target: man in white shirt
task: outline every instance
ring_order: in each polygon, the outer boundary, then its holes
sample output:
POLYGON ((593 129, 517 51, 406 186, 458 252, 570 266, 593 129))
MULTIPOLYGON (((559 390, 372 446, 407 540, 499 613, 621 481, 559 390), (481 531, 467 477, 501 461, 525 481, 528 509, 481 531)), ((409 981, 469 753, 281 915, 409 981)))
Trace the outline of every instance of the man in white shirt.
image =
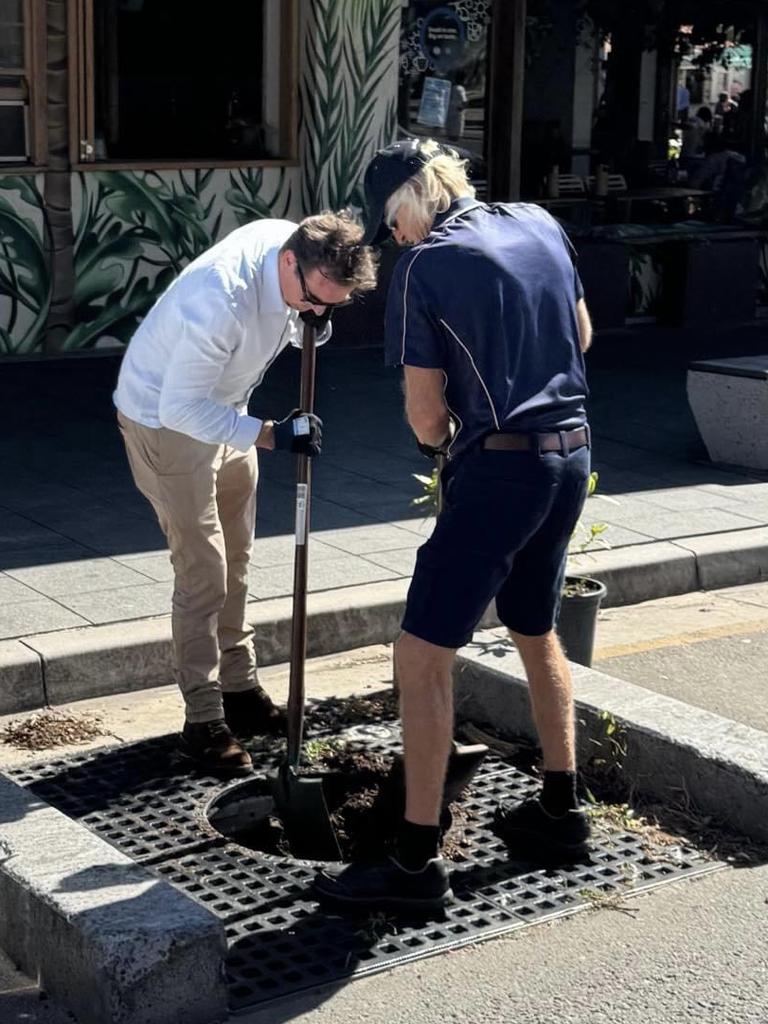
POLYGON ((236 230, 190 264, 159 298, 131 340, 124 357, 114 398, 135 484, 152 504, 170 549, 175 578, 172 611, 174 669, 186 706, 181 748, 206 769, 244 775, 252 770, 251 758, 239 740, 284 727, 284 717, 257 683, 252 631, 246 620, 247 572, 254 534, 258 472, 257 447, 320 455, 322 424, 318 417, 296 410, 280 422, 247 415, 248 398, 278 354, 290 343, 301 346, 301 317, 322 329, 318 342, 330 337, 330 312, 377 283, 373 252, 362 244, 362 228, 344 214, 323 213, 296 224, 280 220, 260 220, 236 230))

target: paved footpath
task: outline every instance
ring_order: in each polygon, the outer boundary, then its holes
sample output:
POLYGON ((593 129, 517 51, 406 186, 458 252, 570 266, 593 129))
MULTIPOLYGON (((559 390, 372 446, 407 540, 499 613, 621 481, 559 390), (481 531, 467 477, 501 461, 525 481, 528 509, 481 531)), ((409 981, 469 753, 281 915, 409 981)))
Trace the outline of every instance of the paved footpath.
MULTIPOLYGON (((109 358, 4 366, 0 381, 0 640, 163 615, 169 610, 172 574, 164 542, 150 509, 130 479, 110 402, 118 360, 109 358)), ((604 522, 610 550, 581 557, 582 565, 597 572, 630 566, 643 586, 632 594, 616 589, 617 604, 707 586, 750 582, 768 574, 768 475, 714 467, 707 461, 685 398, 685 361, 664 340, 652 335, 606 335, 598 340, 590 369, 595 468, 600 472, 600 494, 613 500, 590 499, 583 522, 604 522), (643 359, 643 337, 655 337, 657 354, 643 359), (696 561, 701 571, 681 572, 696 561), (718 568, 709 578, 705 566, 718 568)), ((430 468, 416 450, 403 417, 397 371, 384 369, 379 350, 333 350, 320 352, 317 407, 325 419, 327 444, 315 472, 310 591, 327 591, 410 577, 417 549, 430 531, 430 521, 412 501, 421 491, 411 475, 430 468)), ((262 603, 291 593, 293 547, 293 459, 268 452, 262 456, 257 534, 251 566, 250 600, 262 603)), ((282 415, 297 403, 298 353, 289 350, 271 370, 267 383, 255 395, 254 413, 282 415)), ((741 332, 738 351, 748 351, 759 343, 757 334, 741 332)))

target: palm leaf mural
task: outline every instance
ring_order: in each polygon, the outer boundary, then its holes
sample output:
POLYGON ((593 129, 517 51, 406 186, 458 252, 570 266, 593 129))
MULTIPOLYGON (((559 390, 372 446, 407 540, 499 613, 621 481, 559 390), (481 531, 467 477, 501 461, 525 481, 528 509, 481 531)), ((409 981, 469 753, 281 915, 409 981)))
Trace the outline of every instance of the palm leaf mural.
POLYGON ((386 103, 382 125, 377 129, 383 81, 390 71, 399 41, 400 5, 387 0, 357 0, 343 4, 333 0, 312 0, 312 15, 305 38, 305 73, 301 93, 304 138, 302 200, 307 213, 329 206, 337 210, 359 198, 359 184, 366 162, 385 134, 387 143, 394 135, 396 102, 393 96, 386 103))
POLYGON ((345 36, 344 45, 347 72, 346 81, 348 104, 347 115, 344 119, 340 142, 334 155, 332 183, 329 184, 329 202, 337 210, 348 204, 364 170, 365 164, 372 151, 372 128, 382 81, 391 65, 400 17, 400 8, 396 5, 378 0, 367 5, 362 18, 361 53, 356 53, 357 39, 349 34, 345 36))
POLYGON ((213 244, 221 222, 221 213, 210 223, 214 197, 204 201, 204 193, 210 186, 212 171, 196 170, 163 177, 155 172, 147 172, 144 177, 128 172, 89 172, 88 178, 81 173, 84 203, 75 238, 75 299, 78 324, 62 344, 65 352, 92 347, 104 334, 126 343, 141 319, 170 281, 187 263, 213 244), (88 190, 86 180, 95 186, 88 190))
MULTIPOLYGON (((20 355, 32 352, 39 346, 51 299, 51 275, 43 237, 35 222, 22 214, 19 209, 4 197, 0 197, 0 294, 7 298, 7 321, 0 328, 0 349, 7 354, 20 355)), ((18 193, 21 200, 30 206, 42 208, 43 201, 34 181, 19 176, 0 178, 0 188, 18 193)))
POLYGON ((263 195, 264 183, 264 171, 260 168, 243 168, 229 173, 230 187, 225 193, 225 199, 234 212, 239 226, 241 226, 254 220, 272 217, 285 218, 289 210, 291 199, 290 182, 285 194, 286 173, 284 167, 279 170, 277 183, 271 196, 263 195))
POLYGON ((302 181, 302 197, 305 211, 317 211, 323 207, 323 181, 325 170, 334 150, 342 122, 343 89, 342 46, 340 32, 340 4, 335 0, 313 0, 311 18, 305 36, 305 73, 300 94, 304 135, 304 171, 302 181))

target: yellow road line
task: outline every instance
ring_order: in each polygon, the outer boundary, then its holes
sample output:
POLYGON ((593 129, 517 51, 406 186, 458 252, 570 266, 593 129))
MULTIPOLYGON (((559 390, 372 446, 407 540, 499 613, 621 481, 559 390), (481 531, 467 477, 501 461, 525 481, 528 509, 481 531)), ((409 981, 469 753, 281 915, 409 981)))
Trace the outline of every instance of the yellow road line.
POLYGON ((596 661, 675 646, 684 646, 702 642, 707 640, 762 632, 768 629, 768 619, 728 624, 667 636, 651 638, 645 641, 604 646, 597 646, 592 660, 596 661))

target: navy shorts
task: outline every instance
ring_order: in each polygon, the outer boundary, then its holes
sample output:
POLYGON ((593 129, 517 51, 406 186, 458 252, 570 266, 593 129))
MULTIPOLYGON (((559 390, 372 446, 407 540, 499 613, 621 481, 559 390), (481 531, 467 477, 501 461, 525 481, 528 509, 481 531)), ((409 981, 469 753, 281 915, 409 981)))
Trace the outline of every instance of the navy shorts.
POLYGON ((586 445, 566 455, 559 452, 472 450, 447 467, 444 476, 444 506, 429 540, 419 549, 401 628, 411 634, 441 647, 459 648, 468 642, 491 601, 495 597, 499 619, 510 630, 534 637, 549 632, 557 620, 569 542, 586 497, 590 466, 590 449, 586 445))

